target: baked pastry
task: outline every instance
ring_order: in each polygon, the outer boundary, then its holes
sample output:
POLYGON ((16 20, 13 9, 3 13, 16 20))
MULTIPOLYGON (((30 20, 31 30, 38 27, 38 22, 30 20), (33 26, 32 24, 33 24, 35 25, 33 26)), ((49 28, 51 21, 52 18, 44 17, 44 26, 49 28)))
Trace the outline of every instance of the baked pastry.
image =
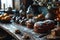
POLYGON ((52 32, 48 35, 47 34, 47 39, 49 40, 53 39, 51 40, 60 40, 60 27, 58 27, 56 28, 50 31, 52 32))
POLYGON ((26 24, 27 28, 33 28, 35 22, 34 19, 28 19, 30 20, 26 21, 26 24))
POLYGON ((38 33, 43 33, 48 31, 54 28, 55 25, 54 24, 51 20, 51 23, 50 20, 45 20, 47 21, 39 21, 34 24, 34 31, 38 33))
POLYGON ((1 19, 1 18, 4 16, 0 15, 0 21, 1 19))
POLYGON ((34 17, 35 20, 38 21, 43 21, 45 18, 43 14, 39 14, 39 15, 34 17))
POLYGON ((48 25, 48 29, 50 29, 50 30, 54 28, 55 28, 55 24, 53 20, 45 20, 44 22, 48 25))
POLYGON ((38 23, 37 21, 34 25, 34 31, 38 33, 41 33, 45 31, 43 27, 42 29, 42 27, 44 23, 45 22, 40 21, 38 23))
POLYGON ((2 18, 0 19, 6 21, 7 21, 11 20, 10 16, 6 16, 2 18))
POLYGON ((10 16, 6 13, 2 14, 1 13, 0 18, 1 22, 10 22, 11 18, 11 16, 10 16))
POLYGON ((4 13, 3 16, 8 16, 8 14, 6 13, 4 13))
POLYGON ((44 15, 43 14, 39 14, 38 17, 39 18, 44 18, 44 15))

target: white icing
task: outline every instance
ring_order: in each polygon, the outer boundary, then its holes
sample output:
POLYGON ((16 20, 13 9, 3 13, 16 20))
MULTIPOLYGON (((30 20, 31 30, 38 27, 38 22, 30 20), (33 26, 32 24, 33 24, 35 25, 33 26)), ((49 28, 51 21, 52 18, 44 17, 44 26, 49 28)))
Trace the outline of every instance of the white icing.
POLYGON ((37 26, 41 26, 45 23, 41 21, 37 22, 33 25, 35 26, 39 25, 37 26))
POLYGON ((44 21, 40 21, 35 23, 34 26, 41 26, 45 24, 45 23, 50 24, 50 23, 54 23, 54 21, 50 20, 46 20, 44 21))
POLYGON ((54 23, 54 21, 50 20, 45 20, 44 22, 48 24, 50 23, 54 23))

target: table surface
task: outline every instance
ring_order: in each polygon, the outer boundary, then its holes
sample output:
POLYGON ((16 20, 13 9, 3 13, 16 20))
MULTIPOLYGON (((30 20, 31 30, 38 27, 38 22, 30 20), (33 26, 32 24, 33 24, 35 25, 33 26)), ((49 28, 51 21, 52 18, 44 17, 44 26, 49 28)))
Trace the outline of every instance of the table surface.
POLYGON ((46 34, 35 33, 33 30, 34 29, 29 29, 25 26, 22 26, 15 23, 7 24, 0 23, 0 28, 4 29, 6 31, 11 35, 18 40, 22 40, 21 36, 22 37, 20 34, 15 34, 15 30, 20 30, 22 34, 26 33, 30 36, 31 36, 32 39, 30 40, 48 40, 45 38, 47 37, 42 35, 48 35, 46 34), (39 37, 39 36, 44 36, 40 38, 39 37))

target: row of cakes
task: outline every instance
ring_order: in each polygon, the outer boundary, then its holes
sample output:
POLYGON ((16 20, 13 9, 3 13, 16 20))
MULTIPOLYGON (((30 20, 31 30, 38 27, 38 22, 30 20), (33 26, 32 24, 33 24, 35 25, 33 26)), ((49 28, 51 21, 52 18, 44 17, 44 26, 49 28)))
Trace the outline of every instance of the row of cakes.
MULTIPOLYGON (((29 28, 32 29, 30 28, 34 29, 35 32, 40 33, 46 32, 54 28, 55 28, 55 24, 53 20, 46 20, 44 16, 42 15, 44 14, 39 14, 38 16, 34 16, 33 18, 32 14, 28 16, 28 20, 27 18, 21 17, 24 19, 18 18, 16 19, 20 19, 18 21, 19 24, 23 26, 24 25, 28 28, 29 28)), ((14 18, 14 20, 15 20, 15 19, 14 18)), ((16 22, 17 24, 17 21, 16 22)))

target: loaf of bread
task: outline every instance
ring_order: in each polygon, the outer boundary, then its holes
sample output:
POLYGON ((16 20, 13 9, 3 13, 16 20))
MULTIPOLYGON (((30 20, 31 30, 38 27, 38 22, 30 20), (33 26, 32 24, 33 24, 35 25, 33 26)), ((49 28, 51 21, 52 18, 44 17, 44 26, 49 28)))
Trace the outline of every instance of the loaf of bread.
POLYGON ((34 31, 40 33, 46 32, 54 28, 54 26, 55 26, 53 21, 49 20, 44 20, 46 21, 39 21, 34 24, 34 31))

